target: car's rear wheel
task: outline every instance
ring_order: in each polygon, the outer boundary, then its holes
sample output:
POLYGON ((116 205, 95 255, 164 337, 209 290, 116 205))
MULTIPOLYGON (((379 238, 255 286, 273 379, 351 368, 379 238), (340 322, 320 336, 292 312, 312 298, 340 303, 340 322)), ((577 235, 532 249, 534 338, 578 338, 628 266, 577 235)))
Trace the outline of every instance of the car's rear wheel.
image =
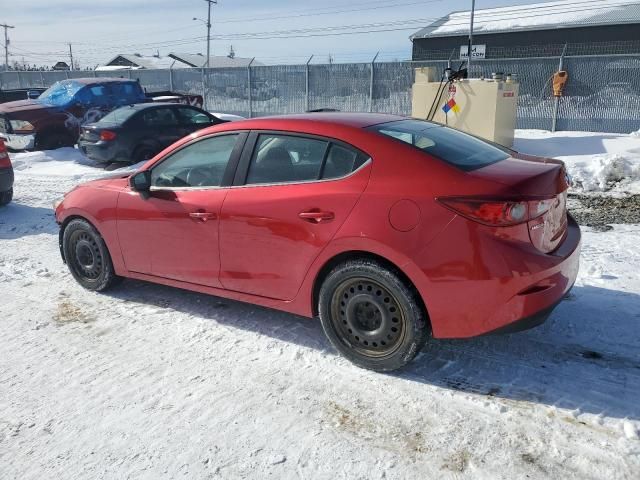
POLYGON ((11 202, 13 198, 13 188, 11 188, 11 189, 5 192, 1 192, 0 195, 0 206, 4 206, 11 202))
POLYGON ((403 281, 397 273, 372 260, 354 260, 341 264, 332 270, 322 284, 319 296, 319 310, 321 322, 326 335, 337 350, 358 366, 377 371, 391 371, 405 366, 417 355, 424 345, 429 335, 427 320, 415 289, 403 281))
POLYGON ((63 253, 70 271, 74 277, 84 288, 95 291, 104 291, 121 279, 115 273, 109 252, 103 239, 93 226, 83 219, 74 219, 67 224, 63 233, 63 253))

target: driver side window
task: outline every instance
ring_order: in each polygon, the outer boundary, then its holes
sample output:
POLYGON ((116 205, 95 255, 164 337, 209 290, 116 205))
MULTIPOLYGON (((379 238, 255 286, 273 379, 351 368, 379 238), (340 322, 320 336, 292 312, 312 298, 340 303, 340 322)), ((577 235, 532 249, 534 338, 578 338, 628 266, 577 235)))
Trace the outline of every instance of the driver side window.
POLYGON ((227 165, 237 141, 238 134, 232 134, 206 138, 183 148, 167 158, 151 170, 151 187, 170 188, 199 187, 215 187, 221 185, 227 165))

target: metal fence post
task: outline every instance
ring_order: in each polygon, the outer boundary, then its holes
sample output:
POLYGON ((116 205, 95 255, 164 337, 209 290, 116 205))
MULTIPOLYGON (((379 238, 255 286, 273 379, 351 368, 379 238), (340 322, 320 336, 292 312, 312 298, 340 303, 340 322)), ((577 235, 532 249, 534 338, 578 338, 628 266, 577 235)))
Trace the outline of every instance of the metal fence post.
POLYGON ((16 70, 18 81, 18 88, 23 88, 22 83, 22 78, 19 70, 16 70))
POLYGON ((203 109, 207 110, 207 94, 206 96, 207 91, 205 78, 205 68, 203 67, 202 66, 201 73, 202 94, 203 98, 203 109))
POLYGON ((369 100, 369 112, 373 112, 373 103, 374 83, 374 76, 375 62, 379 54, 379 52, 377 52, 370 64, 370 77, 369 100))
MULTIPOLYGON (((559 103, 560 97, 555 96, 554 101, 552 121, 552 125, 551 130, 552 132, 556 132, 557 123, 557 119, 559 107, 559 103)), ((567 47, 567 45, 565 42, 559 61, 559 66, 558 71, 563 71, 563 62, 567 47)))
POLYGON ((42 71, 40 71, 41 87, 45 87, 44 75, 42 71))
POLYGON ((169 70, 169 87, 170 91, 172 91, 174 90, 173 71, 173 63, 169 70))
POLYGON ((309 111, 310 109, 310 84, 309 65, 313 58, 312 54, 306 63, 305 78, 305 111, 309 111))
POLYGON ((247 69, 248 91, 248 100, 249 118, 253 117, 252 95, 251 88, 251 65, 254 61, 256 57, 252 58, 248 65, 247 69))

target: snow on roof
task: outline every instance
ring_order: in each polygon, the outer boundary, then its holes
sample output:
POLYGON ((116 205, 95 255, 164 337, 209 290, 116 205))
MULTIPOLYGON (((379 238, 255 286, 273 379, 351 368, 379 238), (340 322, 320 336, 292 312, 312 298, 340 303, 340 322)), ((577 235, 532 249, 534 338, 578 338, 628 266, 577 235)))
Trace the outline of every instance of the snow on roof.
MULTIPOLYGON (((559 1, 476 10, 474 17, 474 34, 509 32, 516 30, 544 30, 585 26, 615 25, 619 24, 640 23, 640 2, 636 0, 563 0, 559 1)), ((465 35, 469 32, 470 16, 470 11, 461 11, 448 14, 412 35, 411 39, 465 35)))
MULTIPOLYGON (((263 64, 257 61, 253 61, 253 64, 251 58, 241 57, 215 56, 211 56, 209 63, 210 68, 244 67, 246 67, 251 63, 252 66, 262 66, 263 64)), ((169 53, 169 57, 179 60, 192 67, 203 68, 206 63, 206 55, 195 54, 169 53)))
POLYGON ((145 56, 137 54, 118 54, 104 65, 98 68, 102 70, 107 70, 103 67, 121 67, 113 70, 136 69, 136 67, 123 66, 119 65, 109 65, 119 58, 122 58, 135 65, 139 68, 148 69, 186 68, 188 65, 174 58, 170 57, 145 56))

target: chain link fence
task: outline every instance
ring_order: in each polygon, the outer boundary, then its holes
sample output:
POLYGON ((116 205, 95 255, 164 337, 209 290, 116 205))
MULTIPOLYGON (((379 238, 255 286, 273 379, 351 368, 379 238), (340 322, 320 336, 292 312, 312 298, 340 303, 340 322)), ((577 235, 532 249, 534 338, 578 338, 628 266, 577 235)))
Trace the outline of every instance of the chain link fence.
MULTIPOLYGON (((244 68, 139 70, 119 72, 7 72, 0 74, 0 88, 5 89, 45 87, 65 78, 119 76, 138 80, 148 92, 168 90, 204 95, 206 108, 211 111, 231 113, 248 117, 293 113, 323 108, 362 112, 372 111, 404 115, 411 115, 411 91, 416 67, 434 67, 440 72, 448 65, 446 60, 433 61, 358 63, 348 64, 261 66, 244 68)), ((470 78, 490 77, 493 72, 515 73, 520 83, 517 128, 593 131, 627 133, 640 129, 640 54, 580 55, 564 55, 559 56, 473 60, 470 71, 470 78), (564 96, 558 101, 552 95, 552 75, 561 68, 568 71, 569 77, 564 96)), ((454 68, 459 65, 459 60, 452 62, 454 68)))

